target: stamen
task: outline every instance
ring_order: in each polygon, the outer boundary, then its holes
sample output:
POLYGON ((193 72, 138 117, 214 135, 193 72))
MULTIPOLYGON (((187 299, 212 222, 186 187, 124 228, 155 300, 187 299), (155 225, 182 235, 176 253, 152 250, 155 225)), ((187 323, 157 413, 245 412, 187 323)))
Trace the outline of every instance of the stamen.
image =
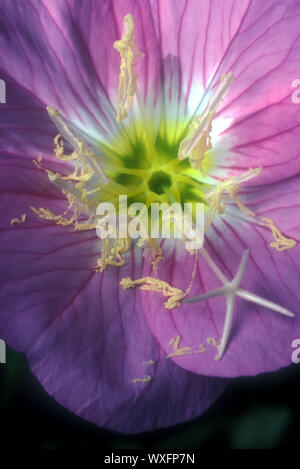
POLYGON ((159 262, 163 261, 164 259, 161 248, 156 240, 152 238, 146 238, 144 239, 140 238, 137 242, 137 246, 140 247, 144 248, 144 254, 147 255, 148 251, 151 250, 152 259, 152 263, 154 271, 155 271, 156 273, 159 262))
POLYGON ((276 250, 280 252, 285 250, 294 248, 297 244, 295 240, 285 237, 280 231, 272 219, 264 217, 259 217, 262 221, 258 223, 263 226, 265 226, 271 230, 273 235, 275 239, 275 242, 270 243, 270 246, 276 248, 276 250))
POLYGON ((185 293, 181 290, 168 284, 168 283, 162 280, 156 278, 150 277, 144 277, 133 281, 130 277, 121 279, 120 285, 122 285, 125 290, 139 286, 141 290, 145 290, 150 291, 157 292, 161 293, 168 298, 167 302, 163 303, 166 309, 172 309, 180 305, 181 300, 185 297, 185 293))
POLYGON ((124 17, 123 24, 123 32, 121 40, 115 41, 114 48, 120 53, 121 59, 119 82, 118 109, 117 120, 119 123, 128 116, 128 112, 133 100, 133 98, 136 92, 136 87, 137 73, 133 70, 140 58, 146 56, 139 49, 135 42, 134 37, 135 28, 133 18, 131 14, 129 14, 124 17), (134 64, 134 56, 136 55, 137 62, 134 64))
POLYGON ((96 210, 97 201, 89 198, 90 195, 99 191, 100 187, 108 181, 106 176, 99 161, 99 156, 95 155, 92 150, 81 137, 77 135, 67 122, 56 109, 52 107, 47 107, 48 113, 60 132, 54 139, 56 157, 60 160, 66 162, 75 161, 75 166, 73 172, 66 176, 42 168, 40 164, 41 158, 34 162, 37 167, 47 173, 50 181, 59 187, 68 200, 69 204, 67 210, 61 215, 54 214, 51 210, 44 208, 39 208, 31 207, 32 211, 41 218, 56 222, 56 224, 66 226, 74 225, 74 229, 80 231, 95 229, 97 225, 96 210), (70 143, 75 151, 69 155, 64 154, 64 145, 62 137, 70 143), (98 176, 97 181, 99 185, 95 190, 87 187, 93 176, 98 176), (89 216, 88 220, 79 222, 78 218, 81 213, 89 216), (64 216, 71 210, 73 210, 73 214, 69 219, 64 216))
POLYGON ((148 383, 152 381, 152 377, 150 375, 146 375, 142 378, 136 378, 130 381, 130 382, 135 383, 148 383))
POLYGON ((178 155, 179 160, 189 158, 191 165, 194 169, 201 169, 201 165, 205 154, 211 148, 211 138, 210 136, 212 128, 212 121, 216 113, 216 109, 225 97, 230 87, 234 83, 233 75, 230 71, 227 75, 225 73, 221 78, 220 83, 215 93, 209 101, 202 115, 197 115, 189 126, 189 131, 187 136, 180 144, 178 155))
POLYGON ((188 346, 186 347, 180 347, 181 337, 179 336, 175 337, 177 338, 172 338, 168 345, 169 346, 173 346, 174 352, 168 354, 166 358, 176 357, 181 356, 183 356, 187 354, 193 354, 193 352, 192 348, 188 346))
POLYGON ((59 111, 53 107, 48 106, 47 109, 49 115, 59 131, 61 135, 65 140, 69 142, 74 149, 76 156, 72 155, 67 157, 67 159, 63 156, 63 146, 59 148, 58 141, 59 136, 55 138, 56 149, 56 155, 58 158, 63 160, 78 159, 82 163, 86 162, 99 178, 99 182, 103 184, 107 184, 108 180, 102 167, 99 161, 100 157, 94 153, 90 146, 78 135, 75 132, 70 126, 67 121, 63 118, 59 111))
POLYGON ((207 344, 208 344, 218 348, 220 344, 220 343, 216 338, 210 337, 206 339, 207 344))
POLYGON ((21 218, 19 219, 20 218, 15 218, 11 219, 10 224, 12 226, 16 224, 22 224, 26 222, 26 214, 22 214, 21 218))
POLYGON ((30 207, 34 214, 43 219, 45 219, 51 221, 55 221, 57 225, 68 226, 72 225, 76 220, 76 218, 75 214, 69 219, 66 218, 61 215, 55 215, 51 210, 43 208, 40 208, 30 207))
MULTIPOLYGON (((73 180, 72 180, 71 176, 64 177, 57 173, 54 173, 46 169, 48 175, 49 181, 53 183, 59 187, 65 195, 73 196, 74 200, 81 204, 80 205, 84 213, 90 213, 91 209, 91 206, 87 207, 89 203, 88 196, 87 198, 88 192, 82 188, 85 185, 79 184, 72 184, 73 180)), ((94 209, 93 211, 94 215, 96 213, 94 209)), ((86 182, 85 180, 80 182, 86 182)))
MULTIPOLYGON (((181 338, 180 336, 176 336, 176 338, 172 338, 168 345, 168 347, 173 347, 173 352, 167 354, 166 358, 183 357, 191 355, 196 355, 200 354, 205 353, 208 349, 205 343, 201 344, 199 344, 198 349, 191 349, 193 348, 188 346, 184 347, 180 347, 181 338)), ((206 340, 207 344, 217 348, 218 350, 220 343, 214 338, 211 337, 206 340)))
POLYGON ((198 251, 194 251, 194 265, 191 280, 185 292, 178 288, 172 286, 168 283, 164 281, 157 278, 150 277, 146 277, 135 280, 133 280, 129 277, 127 278, 123 278, 119 284, 123 286, 124 290, 138 286, 143 290, 158 292, 163 294, 164 296, 169 297, 168 301, 164 303, 165 308, 170 310, 180 305, 181 301, 188 295, 192 288, 196 273, 197 263, 197 259, 198 251))
POLYGON ((277 251, 282 251, 294 248, 297 244, 295 240, 285 237, 280 231, 272 219, 257 215, 243 204, 237 194, 241 184, 259 175, 262 169, 263 168, 257 168, 253 169, 251 167, 248 171, 238 176, 231 177, 224 181, 218 181, 216 188, 207 194, 206 199, 210 203, 208 217, 205 223, 205 231, 211 224, 217 212, 219 214, 224 213, 226 206, 224 197, 224 193, 227 193, 231 199, 235 201, 240 210, 247 216, 255 219, 259 225, 264 226, 270 229, 275 239, 270 245, 270 247, 276 248, 277 251))
POLYGON ((101 253, 102 255, 100 259, 98 259, 97 264, 95 270, 99 272, 103 272, 108 265, 120 267, 125 265, 125 261, 122 255, 123 254, 128 251, 130 244, 129 238, 115 238, 112 245, 112 242, 109 238, 101 239, 101 253))
POLYGON ((224 192, 226 192, 237 204, 242 211, 248 216, 255 216, 255 214, 244 206, 236 194, 240 187, 242 183, 250 180, 254 177, 257 177, 260 173, 262 168, 250 168, 249 170, 239 176, 235 176, 231 177, 226 180, 222 181, 218 181, 217 186, 211 191, 206 195, 206 199, 209 203, 209 214, 205 224, 205 229, 207 229, 211 224, 213 220, 216 213, 220 214, 224 213, 226 207, 224 197, 224 192))
POLYGON ((64 226, 71 226, 73 223, 75 231, 83 231, 95 229, 97 225, 96 213, 93 207, 86 204, 87 200, 84 196, 84 192, 73 186, 69 181, 65 181, 59 174, 53 173, 49 170, 45 170, 47 173, 50 181, 58 186, 66 197, 68 201, 68 206, 64 213, 60 215, 56 215, 50 209, 30 207, 36 216, 47 220, 56 222, 56 224, 64 226), (85 214, 89 215, 89 219, 85 222, 78 222, 78 218, 80 214, 85 214), (74 212, 71 218, 66 218, 65 215, 71 210, 74 212))

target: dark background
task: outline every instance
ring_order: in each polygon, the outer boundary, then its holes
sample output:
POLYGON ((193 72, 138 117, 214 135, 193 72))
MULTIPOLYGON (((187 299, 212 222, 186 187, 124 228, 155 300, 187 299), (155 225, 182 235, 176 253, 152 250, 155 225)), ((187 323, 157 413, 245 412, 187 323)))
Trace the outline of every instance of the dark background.
POLYGON ((242 448, 297 448, 300 443, 300 364, 291 366, 276 372, 249 378, 240 378, 232 380, 225 392, 214 405, 200 417, 190 422, 166 429, 133 436, 126 436, 99 428, 66 411, 47 395, 30 371, 25 357, 7 348, 6 364, 0 364, 0 448, 80 448, 109 450, 146 448, 155 450, 172 449, 191 449, 242 448))

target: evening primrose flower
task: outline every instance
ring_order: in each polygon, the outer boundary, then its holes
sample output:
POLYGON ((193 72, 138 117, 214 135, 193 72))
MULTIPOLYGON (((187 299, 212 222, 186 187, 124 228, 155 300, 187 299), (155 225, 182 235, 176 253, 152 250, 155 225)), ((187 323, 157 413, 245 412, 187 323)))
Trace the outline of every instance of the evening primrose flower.
POLYGON ((0 335, 11 347, 26 353, 32 370, 46 390, 64 407, 100 425, 128 433, 171 425, 200 415, 223 392, 229 377, 274 370, 291 363, 291 344, 300 327, 298 308, 299 256, 298 201, 298 109, 290 98, 300 56, 297 18, 299 7, 296 1, 251 1, 221 2, 190 0, 137 1, 95 0, 84 5, 79 1, 30 1, 25 4, 2 1, 1 74, 7 85, 7 105, 2 105, 1 238, 2 255, 0 335), (185 240, 140 238, 137 242, 126 236, 99 240, 96 235, 98 204, 110 202, 116 205, 120 195, 149 208, 154 203, 203 203, 205 208, 204 246, 196 249, 186 249, 185 240))

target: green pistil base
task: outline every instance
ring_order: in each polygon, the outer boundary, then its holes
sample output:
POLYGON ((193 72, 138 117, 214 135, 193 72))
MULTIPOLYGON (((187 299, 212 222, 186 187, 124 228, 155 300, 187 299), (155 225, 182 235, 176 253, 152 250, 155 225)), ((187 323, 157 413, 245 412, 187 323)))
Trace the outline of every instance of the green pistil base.
POLYGON ((143 203, 149 208, 151 203, 160 203, 164 202, 171 204, 177 201, 184 209, 184 204, 197 202, 206 204, 205 195, 211 187, 205 183, 205 175, 211 167, 211 155, 208 151, 203 162, 203 171, 193 169, 188 160, 181 161, 177 158, 179 146, 186 133, 184 132, 177 138, 172 141, 159 130, 155 138, 151 139, 146 131, 141 131, 139 136, 129 137, 130 133, 120 136, 115 146, 105 149, 107 166, 104 161, 104 169, 110 181, 105 187, 101 188, 99 202, 109 201, 117 205, 118 195, 127 195, 128 205, 137 202, 143 203), (118 151, 121 147, 123 152, 118 151))

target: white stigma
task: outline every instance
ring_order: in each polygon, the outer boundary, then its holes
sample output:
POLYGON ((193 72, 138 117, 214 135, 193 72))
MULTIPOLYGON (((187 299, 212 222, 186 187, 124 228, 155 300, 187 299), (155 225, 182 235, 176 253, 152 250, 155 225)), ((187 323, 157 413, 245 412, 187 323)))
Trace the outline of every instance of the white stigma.
POLYGON ((245 251, 242 257, 238 271, 233 280, 229 281, 218 268, 204 248, 203 247, 200 251, 206 261, 223 284, 223 287, 213 290, 202 295, 186 299, 181 303, 193 303, 224 295, 226 299, 226 310, 223 331, 218 353, 215 358, 216 360, 220 360, 224 354, 229 341, 230 333, 234 311, 235 295, 236 295, 248 301, 250 301, 289 317, 294 317, 293 313, 277 304, 272 302, 252 293, 240 288, 239 287, 244 275, 249 256, 249 250, 245 251))

